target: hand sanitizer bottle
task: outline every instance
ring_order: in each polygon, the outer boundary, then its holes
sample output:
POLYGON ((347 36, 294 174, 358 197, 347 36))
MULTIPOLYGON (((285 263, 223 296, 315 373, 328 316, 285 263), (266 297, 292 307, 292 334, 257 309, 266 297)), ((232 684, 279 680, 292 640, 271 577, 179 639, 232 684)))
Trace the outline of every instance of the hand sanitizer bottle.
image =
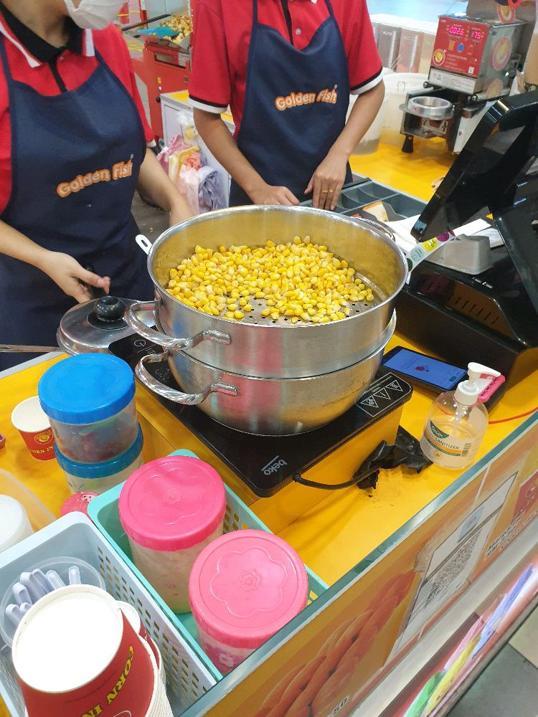
POLYGON ((434 402, 420 443, 422 451, 429 460, 442 467, 453 470, 461 470, 471 465, 483 439, 488 423, 488 412, 484 405, 479 402, 479 397, 488 381, 485 377, 500 377, 499 372, 476 363, 469 363, 468 368, 468 380, 461 382, 455 391, 442 393, 434 402))

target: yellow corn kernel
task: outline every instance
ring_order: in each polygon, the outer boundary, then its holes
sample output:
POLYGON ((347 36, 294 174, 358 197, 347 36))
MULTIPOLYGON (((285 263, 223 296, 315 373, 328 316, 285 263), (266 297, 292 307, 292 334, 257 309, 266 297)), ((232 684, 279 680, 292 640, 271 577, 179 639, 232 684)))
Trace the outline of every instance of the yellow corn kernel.
POLYGON ((355 270, 347 261, 336 256, 325 246, 312 243, 310 237, 301 238, 298 234, 288 242, 279 244, 269 240, 264 246, 254 247, 236 245, 213 250, 197 245, 191 257, 182 260, 170 271, 166 290, 181 301, 210 315, 222 315, 236 319, 236 312, 243 314, 253 311, 251 299, 266 300, 262 316, 271 316, 275 320, 283 315, 295 324, 300 320, 318 323, 338 320, 352 313, 348 303, 360 300, 373 301, 373 290, 360 281, 355 270))
POLYGON ((238 310, 234 312, 234 317, 235 319, 240 320, 244 318, 244 313, 241 311, 238 310))
POLYGON ((234 314, 235 313, 230 311, 225 313, 225 317, 228 319, 233 319, 235 318, 234 314))

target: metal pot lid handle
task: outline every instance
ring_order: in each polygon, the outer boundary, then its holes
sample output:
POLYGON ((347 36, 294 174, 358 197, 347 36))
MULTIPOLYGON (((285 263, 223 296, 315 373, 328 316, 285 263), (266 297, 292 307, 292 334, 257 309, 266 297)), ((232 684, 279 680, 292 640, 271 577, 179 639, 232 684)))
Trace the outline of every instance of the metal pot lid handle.
POLYGON ((179 404, 194 406, 200 404, 207 398, 210 393, 216 392, 234 396, 238 396, 238 390, 235 386, 224 384, 211 384, 208 388, 201 392, 192 394, 185 393, 167 386, 150 374, 146 366, 149 363, 160 363, 168 358, 168 352, 158 354, 149 354, 142 357, 136 367, 135 370, 136 375, 143 385, 151 391, 164 398, 179 404))
POLYGON ((174 338, 156 330, 148 327, 147 324, 140 320, 137 314, 141 312, 151 312, 155 315, 157 305, 157 301, 149 301, 145 302, 135 302, 125 310, 125 320, 131 329, 146 339, 160 346, 169 351, 178 351, 191 349, 203 341, 208 340, 214 341, 218 343, 227 344, 231 344, 231 337, 227 334, 213 330, 205 330, 192 337, 186 338, 174 338))

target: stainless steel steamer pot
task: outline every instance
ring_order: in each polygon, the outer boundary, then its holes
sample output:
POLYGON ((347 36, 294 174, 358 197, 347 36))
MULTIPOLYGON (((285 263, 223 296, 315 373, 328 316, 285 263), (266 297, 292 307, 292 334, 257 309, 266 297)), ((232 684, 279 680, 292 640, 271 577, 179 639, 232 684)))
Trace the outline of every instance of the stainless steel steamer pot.
POLYGON ((165 398, 183 404, 196 405, 213 419, 231 428, 256 435, 289 435, 307 432, 327 424, 347 411, 359 398, 372 382, 380 366, 385 346, 392 337, 397 322, 394 314, 389 324, 378 340, 379 344, 377 350, 357 363, 339 370, 311 377, 278 379, 254 377, 226 371, 209 366, 183 352, 152 354, 143 357, 136 368, 137 376, 146 387, 165 398), (169 388, 153 377, 147 370, 147 364, 167 360, 175 377, 185 393, 169 388))
POLYGON ((354 365, 377 350, 382 335, 392 317, 395 301, 407 278, 407 265, 389 230, 380 223, 363 219, 353 219, 306 207, 240 207, 199 216, 164 232, 153 246, 148 257, 148 269, 155 286, 156 298, 155 302, 138 302, 129 307, 125 319, 136 332, 171 352, 182 350, 190 357, 216 369, 252 377, 293 378, 317 376, 354 365), (269 239, 278 244, 290 242, 296 234, 324 245, 354 266, 374 292, 374 303, 352 305, 352 314, 343 320, 324 324, 299 323, 294 325, 282 318, 275 322, 261 317, 262 302, 255 302, 254 311, 241 322, 212 317, 186 306, 166 292, 170 269, 193 253, 196 245, 215 249, 222 245, 261 245, 269 239), (146 326, 150 322, 147 312, 151 313, 159 330, 153 331, 146 326))

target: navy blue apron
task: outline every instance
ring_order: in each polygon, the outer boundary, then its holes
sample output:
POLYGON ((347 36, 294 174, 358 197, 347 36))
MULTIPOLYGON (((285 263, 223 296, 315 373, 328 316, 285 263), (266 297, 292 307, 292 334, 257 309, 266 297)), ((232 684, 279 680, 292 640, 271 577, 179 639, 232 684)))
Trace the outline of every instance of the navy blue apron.
MULTIPOLYGON (((301 201, 308 199, 304 192, 314 172, 326 156, 345 126, 350 94, 348 64, 342 37, 329 0, 325 0, 329 13, 327 20, 319 27, 308 46, 303 50, 297 49, 276 30, 258 22, 258 0, 253 0, 253 22, 249 53, 244 113, 237 139, 238 147, 266 182, 274 186, 286 186, 301 201)), ((253 203, 236 183, 232 181, 230 206, 253 203)), ((351 181, 351 172, 348 166, 346 181, 351 181)))
MULTIPOLYGON (((0 54, 8 87, 12 134, 12 195, 1 220, 47 249, 72 255, 83 267, 91 267, 97 274, 111 276, 111 294, 142 299, 153 298, 153 286, 146 267, 146 257, 134 242, 138 230, 131 212, 131 205, 146 148, 144 134, 137 108, 125 87, 97 54, 98 66, 88 80, 78 89, 53 96, 42 96, 31 87, 12 79, 3 38, 0 42, 0 54)), ((77 302, 66 295, 47 275, 30 265, 0 254, 0 343, 43 345, 56 345, 56 329, 63 314, 77 302)), ((0 354, 0 370, 30 358, 28 354, 0 354)))

